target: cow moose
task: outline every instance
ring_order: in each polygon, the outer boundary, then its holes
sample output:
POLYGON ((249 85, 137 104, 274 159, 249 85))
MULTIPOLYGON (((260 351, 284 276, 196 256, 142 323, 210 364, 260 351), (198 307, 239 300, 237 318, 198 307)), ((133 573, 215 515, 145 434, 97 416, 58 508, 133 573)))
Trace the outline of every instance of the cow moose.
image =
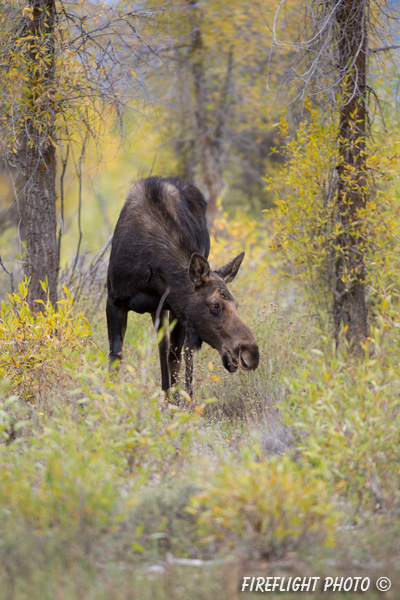
POLYGON ((176 178, 149 177, 136 183, 129 194, 116 226, 113 238, 107 279, 108 295, 106 312, 110 348, 109 357, 110 365, 122 358, 122 348, 127 325, 128 311, 151 314, 156 330, 169 318, 170 323, 176 319, 176 323, 170 334, 165 330, 159 345, 162 389, 167 392, 177 384, 184 346, 186 373, 185 381, 187 393, 192 397, 193 353, 205 341, 219 352, 224 367, 231 372, 236 372, 239 366, 245 370, 255 370, 259 362, 259 350, 251 331, 237 313, 237 303, 226 287, 236 276, 244 256, 244 252, 219 269, 212 271, 207 260, 210 248, 210 239, 205 216, 207 205, 202 193, 193 185, 176 178))

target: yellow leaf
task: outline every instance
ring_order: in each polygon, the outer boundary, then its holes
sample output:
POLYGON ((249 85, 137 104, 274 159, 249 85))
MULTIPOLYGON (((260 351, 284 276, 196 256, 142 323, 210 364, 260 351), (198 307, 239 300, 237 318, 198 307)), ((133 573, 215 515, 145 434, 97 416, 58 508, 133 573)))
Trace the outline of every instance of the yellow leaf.
POLYGON ((185 401, 190 403, 192 400, 192 399, 188 393, 186 391, 182 390, 181 389, 180 393, 183 398, 185 401))

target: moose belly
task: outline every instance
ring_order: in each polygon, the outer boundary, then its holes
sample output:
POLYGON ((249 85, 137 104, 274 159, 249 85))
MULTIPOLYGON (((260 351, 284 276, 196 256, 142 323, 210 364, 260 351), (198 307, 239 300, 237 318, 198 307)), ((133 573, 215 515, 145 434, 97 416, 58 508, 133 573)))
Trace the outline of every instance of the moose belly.
POLYGON ((156 293, 152 293, 140 292, 126 300, 124 303, 129 309, 140 314, 147 313, 152 313, 162 309, 165 310, 170 310, 170 308, 167 301, 165 299, 162 306, 160 306, 161 296, 156 293))

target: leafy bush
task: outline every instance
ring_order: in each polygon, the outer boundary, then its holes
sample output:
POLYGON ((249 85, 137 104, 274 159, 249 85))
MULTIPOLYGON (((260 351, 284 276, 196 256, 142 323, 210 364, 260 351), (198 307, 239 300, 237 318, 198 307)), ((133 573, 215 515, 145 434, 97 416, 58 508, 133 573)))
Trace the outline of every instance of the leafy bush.
POLYGON ((124 524, 124 531, 116 534, 118 537, 125 536, 128 531, 131 536, 130 548, 135 554, 136 560, 140 554, 143 560, 164 558, 166 552, 170 552, 176 556, 188 556, 192 558, 207 556, 207 548, 196 545, 198 536, 196 518, 185 510, 190 498, 198 489, 194 482, 187 478, 181 478, 177 474, 158 485, 143 486, 136 498, 136 503, 124 524))
POLYGON ((29 529, 45 534, 51 531, 62 530, 64 539, 73 540, 78 537, 84 540, 85 545, 90 543, 101 530, 115 522, 115 512, 120 492, 115 472, 104 446, 99 450, 97 437, 84 435, 75 427, 63 423, 59 429, 54 425, 27 445, 19 447, 19 451, 3 450, 0 456, 0 501, 3 511, 7 511, 9 522, 24 522, 29 529))
POLYGON ((400 423, 400 397, 399 383, 395 375, 398 359, 387 362, 381 345, 393 344, 392 340, 384 339, 376 330, 374 341, 371 337, 364 361, 351 360, 344 347, 341 351, 335 351, 329 339, 325 339, 325 350, 313 349, 313 363, 297 377, 286 381, 289 392, 286 407, 286 422, 298 431, 298 448, 304 468, 309 469, 317 476, 322 477, 331 489, 351 502, 355 512, 365 509, 379 509, 384 512, 400 510, 400 494, 398 478, 400 459, 399 437, 400 423), (368 358, 371 347, 375 349, 375 357, 368 358))
POLYGON ((65 287, 65 299, 58 301, 56 309, 48 300, 41 312, 34 314, 30 311, 27 300, 28 288, 25 280, 19 286, 19 293, 10 295, 11 303, 2 305, 0 320, 0 378, 9 380, 12 392, 29 401, 39 401, 51 395, 54 386, 65 382, 66 373, 63 367, 67 361, 75 362, 78 370, 83 360, 82 354, 86 347, 91 334, 89 323, 82 315, 72 315, 72 307, 73 299, 65 287))
POLYGON ((151 481, 158 481, 168 474, 178 472, 182 461, 187 458, 196 429, 196 417, 185 413, 175 415, 174 420, 158 408, 156 395, 149 399, 139 385, 124 383, 117 384, 88 371, 79 375, 86 380, 86 386, 74 389, 79 398, 75 405, 54 406, 50 417, 44 413, 39 427, 33 430, 31 436, 19 438, 18 443, 0 445, 0 507, 5 520, 10 525, 24 523, 26 530, 45 535, 55 535, 67 542, 78 543, 88 550, 100 536, 112 529, 118 528, 132 509, 139 489, 151 481))
MULTIPOLYGON (((348 240, 355 239, 366 269, 366 283, 369 290, 374 290, 378 283, 382 283, 382 271, 386 272, 386 279, 397 284, 399 271, 398 251, 399 209, 395 194, 386 188, 388 180, 397 180, 398 142, 383 145, 377 141, 368 141, 367 169, 366 182, 363 192, 368 198, 367 207, 357 209, 357 217, 345 224, 338 214, 338 169, 341 165, 337 132, 337 114, 323 115, 313 106, 311 101, 307 101, 308 118, 300 124, 294 137, 290 135, 288 123, 282 117, 280 127, 282 136, 285 140, 284 153, 287 160, 276 183, 271 179, 267 180, 271 189, 275 189, 277 210, 271 214, 276 226, 274 246, 283 252, 290 273, 302 281, 310 299, 318 308, 329 309, 337 275, 336 269, 338 258, 342 258, 347 266, 341 276, 345 285, 349 286, 358 276, 347 257, 348 247, 340 243, 344 234, 348 240), (282 178, 285 185, 282 191, 282 178)), ((355 186, 354 175, 349 167, 345 166, 345 176, 349 189, 355 186)))
POLYGON ((241 464, 235 464, 230 461, 221 465, 203 493, 192 498, 191 503, 187 510, 198 516, 199 529, 204 541, 213 540, 221 545, 234 547, 244 543, 248 552, 264 556, 281 556, 287 551, 296 549, 302 542, 311 541, 331 545, 335 538, 334 528, 338 521, 339 516, 330 500, 330 492, 326 483, 311 471, 301 467, 287 456, 259 461, 254 460, 246 453, 241 464))

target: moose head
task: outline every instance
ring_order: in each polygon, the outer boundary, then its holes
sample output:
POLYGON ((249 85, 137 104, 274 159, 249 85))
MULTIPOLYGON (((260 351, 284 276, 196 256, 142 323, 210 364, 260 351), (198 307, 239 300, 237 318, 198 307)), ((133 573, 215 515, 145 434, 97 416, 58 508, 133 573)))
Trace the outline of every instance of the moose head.
POLYGON ((259 351, 255 340, 248 326, 242 321, 237 312, 238 303, 229 291, 227 286, 236 276, 244 257, 244 251, 232 260, 215 271, 211 271, 208 261, 201 254, 195 253, 191 256, 189 267, 189 276, 193 286, 193 291, 189 298, 187 309, 190 325, 201 341, 205 341, 219 352, 224 367, 231 372, 236 372, 239 367, 245 370, 255 370, 259 362, 259 351))

